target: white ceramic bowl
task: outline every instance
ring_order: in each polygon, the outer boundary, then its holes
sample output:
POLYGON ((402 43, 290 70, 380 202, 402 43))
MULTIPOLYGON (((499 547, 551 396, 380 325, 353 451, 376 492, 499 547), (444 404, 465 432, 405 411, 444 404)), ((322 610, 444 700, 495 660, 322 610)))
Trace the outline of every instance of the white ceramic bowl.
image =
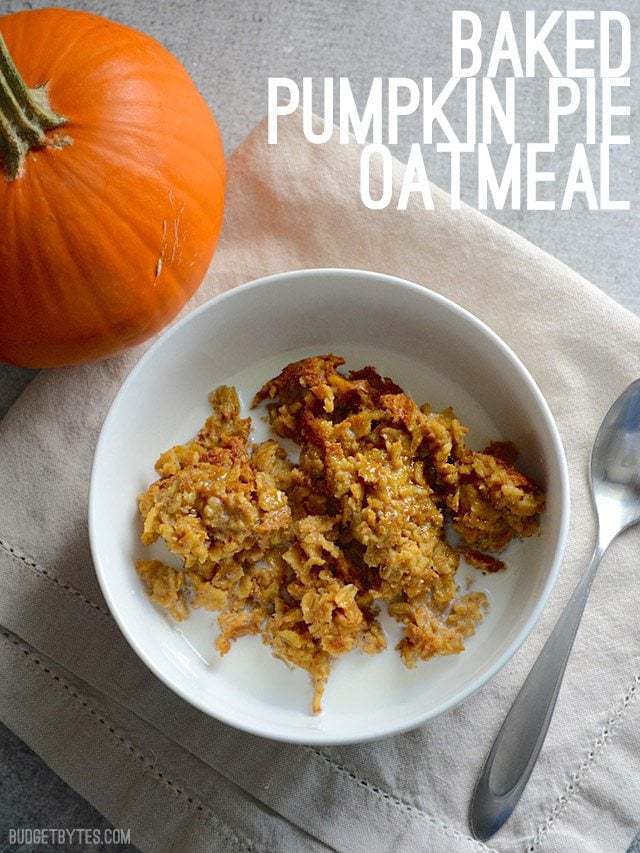
MULTIPOLYGON (((558 572, 568 527, 569 490, 565 457, 555 422, 537 386, 518 358, 491 330, 463 309, 425 288, 389 276, 362 271, 321 269, 292 272, 261 279, 219 296, 169 329, 145 354, 124 383, 106 418, 96 451, 91 484, 89 522, 92 551, 98 578, 110 609, 131 646, 155 674, 188 702, 218 719, 252 733, 286 741, 321 744, 371 740, 415 727, 462 701, 494 675, 516 651, 537 621, 558 572), (419 401, 429 401, 436 409, 451 404, 463 422, 471 427, 471 445, 481 449, 490 439, 509 437, 523 450, 519 465, 547 488, 548 500, 539 537, 512 544, 507 552, 508 572, 486 576, 461 567, 475 577, 475 588, 487 591, 491 611, 461 655, 433 659, 407 671, 393 647, 398 627, 388 619, 389 649, 378 656, 350 653, 336 662, 325 693, 321 716, 310 714, 311 687, 307 674, 278 662, 258 638, 241 638, 222 660, 215 653, 216 614, 197 610, 180 626, 170 621, 150 602, 133 568, 134 559, 150 552, 140 544, 136 497, 154 478, 153 462, 166 447, 190 439, 209 412, 207 393, 221 383, 236 385, 245 408, 261 383, 296 358, 331 351, 346 357, 349 369, 371 364, 394 379, 419 401)), ((262 439, 268 427, 255 417, 256 438, 262 439)))

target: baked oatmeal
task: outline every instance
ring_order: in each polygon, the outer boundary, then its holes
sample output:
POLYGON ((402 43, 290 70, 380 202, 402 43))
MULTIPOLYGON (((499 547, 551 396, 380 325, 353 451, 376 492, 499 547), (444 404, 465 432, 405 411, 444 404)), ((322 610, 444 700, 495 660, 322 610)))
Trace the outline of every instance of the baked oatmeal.
POLYGON ((466 430, 451 409, 433 413, 428 405, 418 406, 399 386, 370 367, 343 374, 343 358, 327 354, 292 363, 256 393, 254 407, 266 400, 267 418, 275 435, 296 442, 300 460, 294 465, 278 441, 250 442, 250 418, 242 418, 236 390, 223 385, 210 395, 212 413, 194 440, 165 451, 155 465, 159 478, 138 498, 145 545, 161 539, 182 564, 179 570, 157 560, 138 560, 136 568, 154 602, 180 621, 195 607, 218 612, 217 650, 224 656, 235 639, 249 634, 260 635, 276 657, 307 670, 313 682, 313 712, 318 711, 333 659, 355 648, 372 655, 387 647, 378 617, 382 607, 403 627, 398 650, 408 668, 437 655, 458 654, 481 620, 488 605, 483 592, 460 592, 455 579, 461 556, 474 568, 487 572, 503 571, 505 564, 495 556, 514 539, 535 535, 545 500, 541 488, 514 467, 518 452, 510 442, 495 442, 479 453, 465 445, 466 430))

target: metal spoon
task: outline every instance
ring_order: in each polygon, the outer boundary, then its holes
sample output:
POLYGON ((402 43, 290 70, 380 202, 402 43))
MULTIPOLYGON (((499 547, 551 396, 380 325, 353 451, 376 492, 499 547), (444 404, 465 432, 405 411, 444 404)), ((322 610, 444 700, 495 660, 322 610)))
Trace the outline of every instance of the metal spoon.
POLYGON ((479 777, 471 802, 469 820, 471 831, 475 838, 485 841, 496 833, 507 820, 516 806, 532 772, 543 744, 552 716, 566 666, 596 571, 606 549, 619 533, 640 521, 640 379, 628 387, 609 410, 599 430, 591 453, 590 468, 591 491, 598 521, 597 541, 587 570, 575 589, 505 719, 479 777))

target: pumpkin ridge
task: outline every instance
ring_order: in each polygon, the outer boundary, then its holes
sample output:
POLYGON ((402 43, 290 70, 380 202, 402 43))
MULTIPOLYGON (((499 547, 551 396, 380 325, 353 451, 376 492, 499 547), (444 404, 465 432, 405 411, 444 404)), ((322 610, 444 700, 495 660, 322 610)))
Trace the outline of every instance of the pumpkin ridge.
MULTIPOLYGON (((69 261, 81 275, 85 276, 87 271, 71 248, 75 246, 74 241, 67 239, 62 216, 58 216, 58 210, 52 203, 42 184, 42 177, 34 170, 32 178, 39 185, 41 197, 50 214, 49 221, 54 224, 60 237, 59 245, 63 247, 69 261)), ((98 290, 86 288, 83 292, 84 302, 91 311, 92 315, 98 318, 101 328, 105 331, 109 332, 109 324, 98 308, 103 308, 95 298, 98 290)), ((72 294, 67 294, 62 282, 58 282, 56 276, 48 276, 50 282, 57 285, 57 293, 63 304, 67 302, 70 306, 69 313, 73 313, 76 307, 72 303, 72 294)), ((33 254, 32 260, 39 264, 44 260, 38 255, 33 254)), ((53 306, 59 310, 61 306, 54 296, 53 306)), ((45 267, 40 265, 46 276, 47 271, 45 267)), ((44 290, 49 292, 48 287, 44 290)))
MULTIPOLYGON (((88 134, 103 135, 104 128, 110 126, 123 131, 119 139, 124 149, 127 136, 130 139, 138 139, 148 145, 153 141, 148 129, 144 125, 131 123, 127 119, 107 118, 100 117, 88 122, 76 125, 77 131, 81 132, 86 142, 88 134)), ((198 139, 192 146, 191 154, 201 157, 204 166, 210 169, 212 165, 211 158, 212 153, 211 146, 207 147, 205 142, 198 139)), ((188 134, 179 133, 177 128, 171 128, 177 132, 170 134, 171 141, 183 145, 188 139, 188 134)), ((165 132, 157 132, 158 143, 166 140, 169 135, 165 132)), ((113 148, 103 147, 102 150, 106 153, 113 154, 113 148)), ((138 161, 133 155, 130 161, 134 165, 138 161)), ((70 128, 74 127, 72 121, 69 122, 70 128)))
MULTIPOLYGON (((152 276, 157 269, 158 260, 162 257, 162 242, 157 250, 134 225, 138 220, 124 219, 119 211, 105 195, 103 190, 98 191, 95 186, 92 186, 92 195, 116 217, 121 225, 124 225, 139 243, 142 248, 146 249, 150 256, 149 268, 152 276)), ((175 270, 168 266, 164 267, 163 285, 167 291, 171 290, 175 293, 172 301, 184 301, 185 291, 181 282, 175 274, 175 270)), ((148 286, 144 288, 145 300, 156 319, 160 316, 160 312, 156 311, 156 304, 149 291, 159 276, 156 278, 144 283, 148 286)), ((58 162, 58 166, 78 176, 72 166, 70 157, 63 162, 58 162)), ((63 234, 65 224, 57 214, 54 208, 51 208, 56 223, 63 234)), ((84 265, 76 260, 77 255, 68 255, 83 274, 91 271, 84 270, 84 265)), ((88 215, 94 213, 84 198, 85 209, 88 215)), ((64 241, 68 249, 73 242, 72 238, 64 241)), ((114 248, 113 255, 119 259, 118 252, 114 248)), ((160 224, 158 229, 162 234, 162 228, 160 224)), ((121 264, 115 263, 116 268, 121 264)), ((97 295, 97 288, 93 295, 97 295)))
MULTIPOLYGON (((95 198, 115 216, 119 221, 139 242, 141 246, 145 249, 153 256, 157 255, 157 251, 156 246, 147 239, 143 232, 136 227, 138 223, 138 219, 131 219, 122 217, 122 211, 115 207, 113 203, 104 189, 95 185, 91 185, 91 195, 95 198)), ((71 160, 66 160, 62 165, 65 170, 72 174, 74 178, 81 182, 84 182, 84 177, 79 169, 74 169, 71 160)), ((78 201, 85 206, 86 212, 93 212, 87 203, 86 197, 78 201)), ((148 175, 148 172, 140 171, 140 176, 148 175)), ((52 164, 49 164, 52 170, 56 171, 52 164)))
MULTIPOLYGON (((16 234, 18 239, 25 236, 23 230, 16 227, 17 221, 15 205, 2 205, 3 218, 2 223, 3 227, 2 232, 7 234, 11 233, 16 234)), ((13 306, 17 305, 23 308, 22 316, 27 320, 29 319, 29 300, 26 298, 28 294, 27 287, 27 282, 18 276, 17 284, 20 289, 20 293, 17 297, 15 293, 11 294, 13 306)), ((10 296, 8 289, 0 288, 0 322, 3 315, 3 296, 8 300, 10 296)), ((16 254, 20 254, 20 246, 16 254)), ((19 324, 16 324, 18 329, 20 328, 19 324)))
MULTIPOLYGON (((184 196, 188 195, 191 203, 197 206, 199 213, 207 219, 213 220, 210 196, 203 192, 196 195, 196 192, 203 188, 199 187, 195 190, 191 187, 189 193, 183 184, 181 173, 176 173, 172 176, 171 183, 166 182, 169 189, 175 192, 176 188, 184 196)), ((134 157, 128 158, 125 152, 122 152, 122 165, 126 163, 129 171, 137 175, 143 180, 148 180, 152 177, 151 170, 147 167, 141 166, 139 160, 134 157)), ((100 143, 87 142, 95 152, 99 152, 113 162, 114 154, 113 149, 103 147, 100 143)), ((213 172, 217 178, 224 180, 224 170, 213 172)), ((71 160, 67 158, 64 165, 72 171, 71 160)), ((72 173, 79 180, 83 179, 82 174, 76 171, 72 173)), ((94 194, 99 195, 98 190, 94 188, 94 194)), ((111 207, 112 211, 118 215, 118 211, 111 207)), ((147 243, 146 247, 151 251, 152 247, 147 243)), ((118 162, 120 159, 120 152, 118 152, 118 162)), ((163 217, 167 219, 171 217, 163 217)))
MULTIPOLYGON (((55 77, 55 72, 59 66, 64 66, 69 56, 77 49, 78 45, 86 39, 92 32, 97 31, 98 27, 96 23, 93 30, 86 30, 82 32, 77 32, 71 38, 65 37, 62 50, 56 51, 53 62, 50 68, 47 78, 39 81, 34 81, 33 87, 45 85, 49 85, 55 77)), ((61 9, 58 11, 73 14, 72 10, 61 9)), ((23 16, 27 12, 18 12, 15 16, 23 16)), ((24 37, 22 32, 20 37, 24 37)), ((66 31, 68 34, 69 28, 66 31)), ((91 15, 93 13, 86 13, 91 15)))

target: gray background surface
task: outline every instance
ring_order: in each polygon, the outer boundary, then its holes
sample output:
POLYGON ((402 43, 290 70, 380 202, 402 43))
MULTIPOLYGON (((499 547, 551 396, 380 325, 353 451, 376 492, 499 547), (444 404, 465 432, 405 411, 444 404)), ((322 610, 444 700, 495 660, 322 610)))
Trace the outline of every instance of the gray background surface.
MULTIPOLYGON (((581 201, 569 212, 489 211, 491 216, 568 264, 628 308, 640 315, 640 235, 638 209, 640 178, 637 153, 638 115, 637 77, 640 52, 636 48, 640 6, 639 0, 618 0, 614 3, 580 2, 555 3, 548 0, 483 0, 415 2, 408 0, 314 0, 305 3, 292 0, 170 0, 95 0, 65 3, 0 0, 0 14, 58 4, 93 11, 142 29, 156 37, 182 60, 214 110, 229 153, 266 112, 267 77, 348 76, 358 100, 366 97, 372 76, 434 77, 434 91, 438 91, 450 76, 450 19, 453 8, 475 10, 483 19, 484 45, 490 45, 501 7, 509 10, 517 27, 523 24, 525 9, 534 9, 541 20, 555 8, 583 10, 615 9, 627 13, 632 25, 631 90, 622 90, 618 101, 632 104, 631 120, 617 131, 631 133, 632 145, 617 149, 612 158, 612 197, 631 201, 631 212, 591 212, 581 201)), ((0 725, 0 846, 4 849, 7 826, 95 827, 106 825, 100 815, 57 778, 26 746, 0 725)), ((518 137, 522 142, 546 140, 546 79, 517 81, 518 137)), ((566 178, 573 146, 585 134, 579 117, 569 119, 553 163, 561 186, 566 178)), ((31 377, 32 372, 0 365, 0 415, 5 412, 31 377)), ((416 114, 401 125, 401 142, 393 153, 405 160, 410 142, 420 137, 420 119, 416 114)), ((445 188, 449 183, 448 162, 441 156, 432 159, 427 151, 430 178, 445 188)), ((462 170, 462 199, 475 204, 476 188, 473 165, 469 163, 462 170)), ((547 42, 562 65, 565 30, 562 21, 547 42)), ((455 128, 464 126, 464 101, 453 99, 448 110, 455 128)), ((504 162, 506 151, 498 140, 491 148, 497 166, 504 162)))

